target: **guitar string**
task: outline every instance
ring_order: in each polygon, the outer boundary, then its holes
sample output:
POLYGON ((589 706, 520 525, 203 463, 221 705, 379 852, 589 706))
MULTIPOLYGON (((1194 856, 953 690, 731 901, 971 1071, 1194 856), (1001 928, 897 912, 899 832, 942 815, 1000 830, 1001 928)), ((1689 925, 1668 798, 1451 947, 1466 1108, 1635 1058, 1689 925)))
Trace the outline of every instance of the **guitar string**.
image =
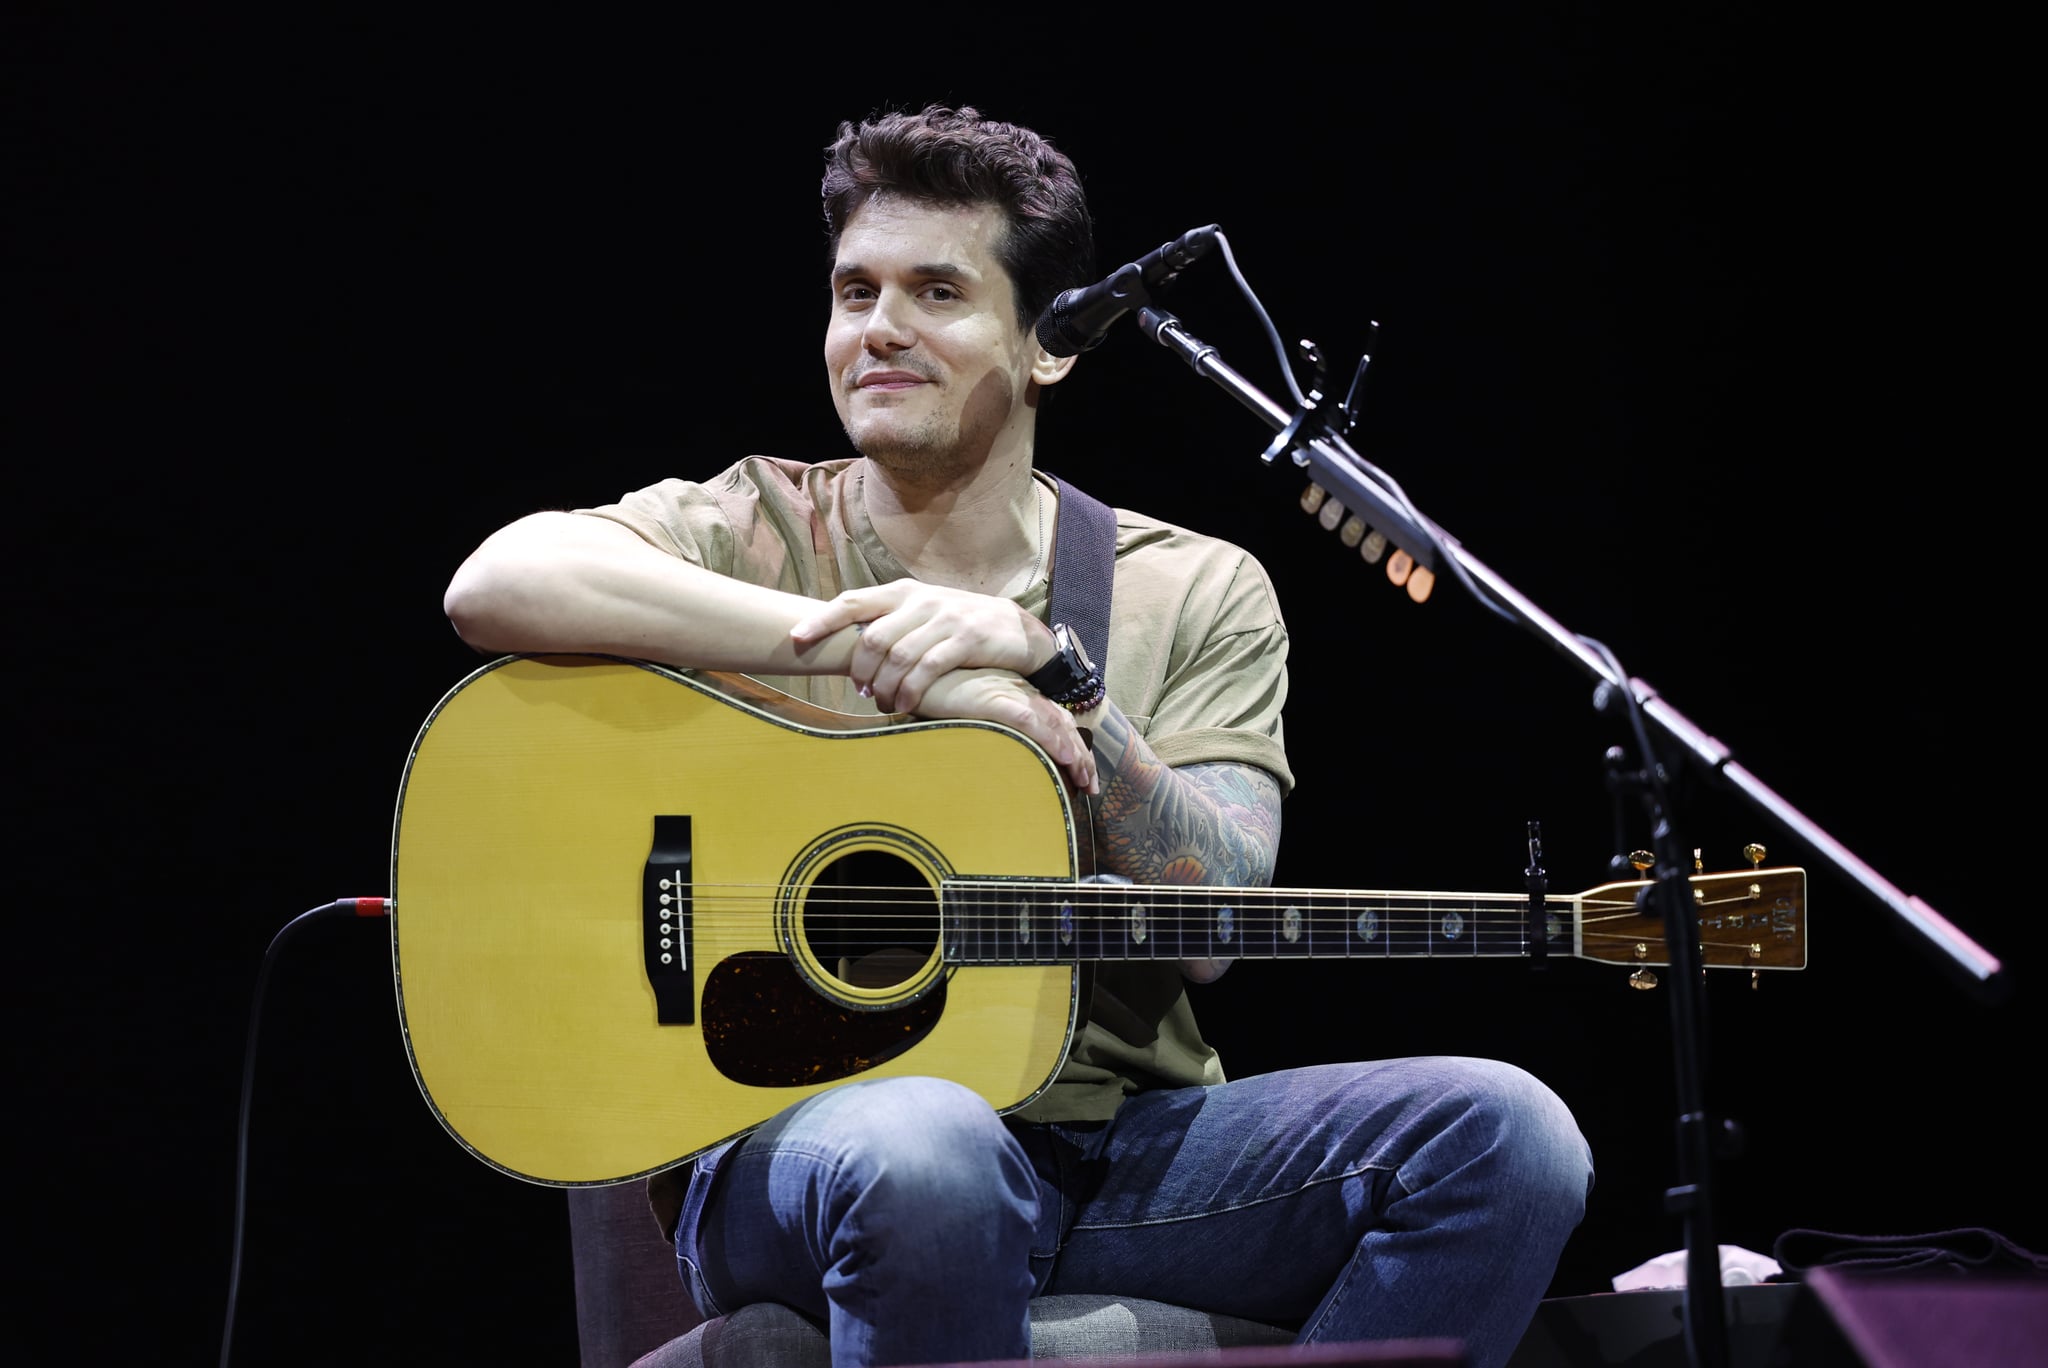
MULTIPOLYGON (((1246 886, 1229 888, 1217 885, 1173 884, 1093 883, 1027 876, 1015 878, 947 878, 939 889, 967 893, 991 893, 1017 890, 1065 894, 1101 902, 1151 894, 1207 897, 1294 898, 1310 901, 1349 899, 1401 898, 1446 903, 1466 902, 1508 904, 1525 902, 1527 895, 1495 892, 1418 893, 1398 890, 1378 891, 1309 887, 1246 886)), ((928 896, 937 891, 931 884, 859 883, 834 884, 819 882, 806 886, 816 891, 869 893, 884 897, 928 896)), ((688 883, 692 889, 733 890, 778 895, 797 885, 782 882, 740 881, 723 882, 695 881, 688 883)), ((1550 894, 1548 900, 1563 904, 1634 906, 1634 899, 1550 894)), ((1733 895, 1735 900, 1746 900, 1753 896, 1746 889, 1733 895)))
MULTIPOLYGON (((1381 927, 1392 935, 1435 928, 1454 907, 1390 903, 1380 907, 1354 907, 1346 911, 1303 912, 1299 923, 1306 929, 1345 928, 1347 936, 1360 911, 1378 912, 1381 927)), ((861 906, 902 909, 903 897, 876 898, 858 906, 845 899, 804 907, 804 920, 816 924, 840 921, 875 935, 921 936, 932 932, 939 911, 904 922, 873 921, 861 906)), ((1145 908, 1148 922, 1186 927, 1207 923, 1207 915, 1171 905, 1173 894, 1168 891, 1161 900, 1119 898, 1116 908, 1067 908, 1081 928, 1125 927, 1135 906, 1145 908)), ((757 924, 765 907, 782 901, 778 895, 750 892, 742 897, 698 897, 693 900, 693 917, 701 922, 729 917, 757 924)), ((1654 921, 1629 903, 1598 904, 1627 910, 1580 918, 1580 936, 1602 942, 1641 939, 1639 935, 1601 928, 1604 922, 1623 920, 1654 921)), ((955 921, 973 915, 998 925, 1015 918, 1015 913, 1047 904, 1028 900, 1002 900, 959 908, 955 921)), ((1755 919, 1733 927, 1701 929, 1710 944, 1723 934, 1735 937, 1729 943, 1747 943, 1739 933, 1760 928, 1766 911, 1747 898, 1725 900, 1751 910, 1755 919)), ((1490 906, 1506 911, 1519 901, 1510 895, 1487 895, 1474 901, 1471 912, 1490 906)), ((1520 924, 1510 913, 1476 929, 1475 935, 1494 934, 1520 924)), ((929 896, 929 891, 875 886, 875 891, 929 896)), ((1270 908, 1241 908, 1265 920, 1270 908)), ((1132 886, 1117 886, 1126 895, 1132 886)), ((1722 904, 1710 902, 1701 910, 1722 904)))
MULTIPOLYGON (((1352 948, 1357 911, 1379 912, 1378 932, 1390 943, 1385 951, 1368 947, 1357 958, 1389 957, 1395 940, 1422 938, 1441 944, 1439 931, 1446 904, 1463 902, 1475 913, 1488 909, 1507 911, 1524 900, 1508 893, 1447 896, 1422 903, 1390 902, 1378 907, 1304 912, 1300 925, 1311 937, 1352 948)), ((1110 929, 1117 934, 1097 942, 1127 943, 1131 907, 1144 905, 1151 925, 1171 928, 1184 941, 1186 930, 1209 921, 1171 903, 1184 894, 1179 886, 1108 885, 1056 889, 1084 907, 1067 906, 1076 932, 1088 937, 1110 929)), ((871 921, 861 907, 901 908, 905 898, 933 898, 929 885, 846 885, 830 890, 883 895, 861 900, 839 899, 803 908, 805 923, 824 929, 836 920, 872 939, 938 940, 937 903, 931 916, 904 922, 871 921)), ((757 927, 767 906, 785 901, 779 886, 748 884, 714 885, 694 884, 693 914, 698 930, 715 934, 729 918, 757 927), (719 895, 705 891, 718 887, 740 892, 719 895)), ((1582 909, 1577 938, 1583 947, 1602 949, 1646 940, 1643 931, 1603 929, 1601 923, 1627 919, 1650 921, 1633 900, 1571 899, 1582 909), (1617 909, 1599 916, 1599 908, 1617 909)), ((1753 934, 1765 925, 1765 910, 1748 894, 1703 901, 1700 910, 1737 903, 1755 915, 1732 927, 1698 927, 1703 948, 1754 952, 1753 934)), ((1047 900, 998 896, 994 903, 960 898, 962 918, 971 913, 998 933, 1022 911, 1048 906, 1047 900)), ((1530 944, 1511 914, 1475 927, 1457 953, 1479 955, 1491 947, 1530 944)), ((956 882, 948 887, 955 893, 1014 895, 1020 888, 1006 883, 956 882)), ((1252 890, 1252 912, 1264 913, 1284 903, 1285 892, 1252 890)), ((1268 942, 1256 929, 1248 942, 1239 938, 1240 953, 1268 942)), ((1747 956, 1740 964, 1706 967, 1770 967, 1747 956)), ((1206 900, 1214 896, 1195 887, 1186 891, 1206 900)), ((1358 904, 1372 898, 1343 894, 1358 904)))
MULTIPOLYGON (((1220 897, 1234 897, 1240 911, 1263 912, 1295 906, 1306 919, 1326 918, 1341 922, 1364 910, 1419 915, 1431 920, 1447 912, 1485 908, 1520 909, 1527 900, 1515 894, 1439 894, 1419 901, 1405 899, 1371 905, 1385 895, 1305 890, 1246 889, 1223 895, 1200 886, 1158 885, 1056 886, 957 882, 946 885, 947 894, 964 910, 968 905, 1047 905, 1056 898, 1094 906, 1074 906, 1075 915, 1121 917, 1135 905, 1186 913, 1172 904, 1187 897, 1211 905, 1220 897)), ((857 915, 862 907, 899 907, 912 902, 938 901, 929 885, 820 885, 804 903, 810 913, 857 915)), ((783 902, 790 896, 785 886, 764 884, 697 884, 692 885, 693 899, 698 905, 718 897, 733 905, 783 902)), ((1558 898, 1557 907, 1577 906, 1601 920, 1638 916, 1655 920, 1631 899, 1558 898)), ((1696 901, 1697 912, 1734 906, 1763 909, 1767 895, 1745 893, 1696 901)))
MULTIPOLYGON (((1053 880, 988 880, 954 879, 935 890, 930 884, 815 884, 802 900, 810 913, 856 912, 863 907, 900 907, 914 902, 936 905, 943 897, 959 907, 1048 905, 1059 898, 1075 915, 1121 917, 1137 906, 1186 915, 1183 899, 1196 901, 1198 913, 1228 897, 1247 913, 1292 908, 1307 918, 1328 917, 1347 921, 1359 911, 1437 916, 1455 910, 1519 909, 1527 904, 1524 895, 1497 893, 1415 894, 1332 889, 1249 887, 1227 890, 1201 885, 1079 884, 1053 880)), ((692 901, 700 905, 717 900, 736 906, 786 902, 792 898, 792 885, 749 882, 711 883, 690 883, 692 901)), ((1577 895, 1554 899, 1556 906, 1580 908, 1591 921, 1639 916, 1654 920, 1635 900, 1577 895)), ((1727 907, 1762 908, 1784 894, 1764 889, 1764 879, 1750 879, 1746 887, 1720 897, 1696 897, 1695 907, 1700 913, 1727 907)))

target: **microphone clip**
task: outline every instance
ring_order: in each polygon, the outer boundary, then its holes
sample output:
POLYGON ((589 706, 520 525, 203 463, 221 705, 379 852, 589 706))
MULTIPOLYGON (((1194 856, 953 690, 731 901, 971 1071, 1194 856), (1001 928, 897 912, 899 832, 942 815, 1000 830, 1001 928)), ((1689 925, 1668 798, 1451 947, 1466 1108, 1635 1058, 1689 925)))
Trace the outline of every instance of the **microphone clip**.
POLYGON ((1284 453, 1290 454, 1296 466, 1307 466, 1307 457, 1293 453, 1310 442, 1341 439, 1357 425, 1357 415, 1352 403, 1371 356, 1362 357, 1350 394, 1345 401, 1326 406, 1324 388, 1327 382, 1327 363, 1319 347, 1309 338, 1298 343, 1298 352, 1313 370, 1312 381, 1291 419, 1277 434, 1261 455, 1261 461, 1270 466, 1284 453))

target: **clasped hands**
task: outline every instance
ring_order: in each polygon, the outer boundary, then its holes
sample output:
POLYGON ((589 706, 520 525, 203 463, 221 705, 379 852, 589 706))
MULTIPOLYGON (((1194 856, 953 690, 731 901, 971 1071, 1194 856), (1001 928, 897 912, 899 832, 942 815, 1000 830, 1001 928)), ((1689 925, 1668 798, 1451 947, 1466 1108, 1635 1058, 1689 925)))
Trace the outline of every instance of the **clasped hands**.
POLYGON ((1093 754, 1068 710, 1035 691, 1022 677, 1051 659, 1056 647, 1048 627, 1007 599, 903 579, 885 585, 846 590, 791 627, 790 636, 801 654, 850 627, 858 632, 845 673, 884 710, 935 718, 977 719, 1003 724, 1029 737, 1050 755, 1077 792, 1099 792, 1093 754))

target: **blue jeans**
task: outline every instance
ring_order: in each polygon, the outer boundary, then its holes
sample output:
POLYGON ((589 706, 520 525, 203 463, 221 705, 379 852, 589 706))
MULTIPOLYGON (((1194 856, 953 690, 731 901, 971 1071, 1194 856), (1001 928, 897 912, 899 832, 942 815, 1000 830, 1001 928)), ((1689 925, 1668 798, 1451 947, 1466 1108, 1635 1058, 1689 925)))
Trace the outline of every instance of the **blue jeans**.
POLYGON ((1534 1316, 1567 1238, 1582 1218, 1592 1179, 1590 1153, 1568 1109, 1547 1087, 1514 1066, 1474 1058, 1430 1057, 1284 1070, 1205 1088, 1160 1090, 1130 1097, 1111 1122, 1035 1125, 1001 1119, 976 1095, 943 1079, 913 1078, 849 1083, 793 1106, 745 1138, 700 1157, 676 1238, 682 1273, 700 1309, 711 1316, 753 1301, 776 1300, 826 1322, 836 1366, 1029 1357, 1028 1299, 1035 1293, 1105 1293, 1142 1297, 1296 1327, 1303 1344, 1436 1336, 1464 1340, 1472 1368, 1503 1364, 1534 1316))

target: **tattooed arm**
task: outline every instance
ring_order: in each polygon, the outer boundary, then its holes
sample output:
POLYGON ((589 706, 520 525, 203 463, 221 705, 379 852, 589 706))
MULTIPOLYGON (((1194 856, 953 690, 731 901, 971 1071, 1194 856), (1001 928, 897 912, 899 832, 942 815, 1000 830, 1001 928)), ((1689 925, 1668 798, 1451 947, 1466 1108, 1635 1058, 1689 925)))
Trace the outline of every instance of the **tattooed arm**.
MULTIPOLYGON (((1114 704, 1105 706, 1093 723, 1093 746, 1101 793, 1094 806, 1094 855, 1098 871, 1121 875, 1137 883, 1245 886, 1269 884, 1277 853, 1282 792, 1276 779, 1262 768, 1238 763, 1205 763, 1173 768, 1162 762, 1114 704)), ((1194 982, 1211 982, 1228 968, 1229 959, 1183 960, 1183 972, 1194 982)))

